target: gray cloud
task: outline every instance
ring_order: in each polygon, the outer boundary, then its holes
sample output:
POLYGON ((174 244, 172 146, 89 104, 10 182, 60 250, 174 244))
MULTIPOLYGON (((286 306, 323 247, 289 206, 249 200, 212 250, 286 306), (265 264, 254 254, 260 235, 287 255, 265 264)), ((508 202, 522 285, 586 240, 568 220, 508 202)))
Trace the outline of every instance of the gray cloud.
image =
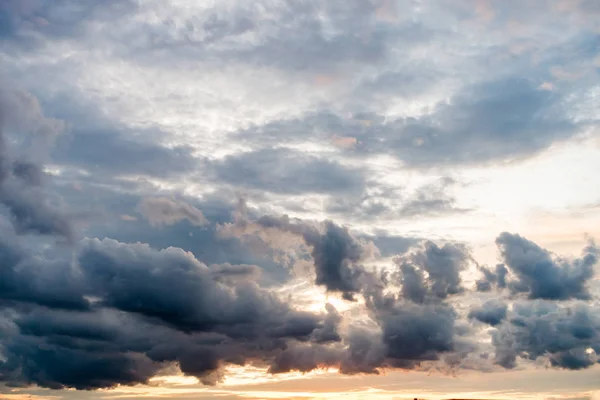
POLYGON ((561 94, 537 88, 534 82, 526 79, 504 78, 478 83, 464 88, 447 103, 440 103, 430 113, 420 117, 390 119, 371 113, 358 113, 349 119, 327 111, 307 115, 294 119, 278 121, 240 131, 237 135, 241 139, 253 142, 260 138, 268 142, 282 139, 300 141, 313 138, 329 141, 332 136, 341 132, 346 136, 356 138, 358 143, 350 153, 356 156, 372 153, 383 153, 395 156, 410 166, 424 168, 434 166, 467 164, 519 158, 541 151, 557 140, 569 138, 578 132, 578 126, 567 115, 561 94))
POLYGON ((468 210, 456 207, 456 199, 447 193, 447 190, 456 183, 452 178, 444 177, 434 183, 419 187, 413 195, 405 201, 399 211, 399 215, 403 217, 423 217, 455 213, 467 212, 468 210))
POLYGON ((258 265, 262 272, 259 278, 261 284, 269 285, 289 279, 290 273, 288 266, 275 259, 272 252, 254 252, 251 245, 233 237, 226 238, 219 235, 216 228, 220 224, 231 222, 235 205, 231 201, 231 194, 227 192, 220 192, 198 198, 182 196, 178 193, 161 190, 153 185, 142 182, 121 181, 117 178, 105 178, 101 176, 96 180, 85 177, 59 177, 54 179, 59 193, 69 200, 69 206, 74 214, 87 216, 84 220, 86 228, 81 230, 87 237, 110 238, 127 243, 137 242, 146 243, 155 248, 179 247, 192 253, 208 265, 258 265), (163 225, 159 229, 144 218, 136 216, 136 210, 143 199, 159 197, 175 198, 202 212, 209 224, 198 226, 186 219, 172 225, 163 225))
POLYGON ((499 324, 503 321, 506 316, 508 307, 505 303, 497 299, 493 299, 487 301, 481 305, 473 308, 469 313, 469 318, 473 318, 483 323, 495 326, 499 324))
MULTIPOLYGON (((183 62, 206 58, 224 60, 249 65, 274 68, 294 74, 329 74, 347 70, 349 65, 368 66, 387 61, 395 41, 401 40, 407 48, 429 41, 433 33, 422 24, 391 10, 387 11, 398 16, 394 24, 385 23, 381 14, 386 3, 382 1, 355 1, 319 3, 294 0, 271 6, 268 14, 258 5, 237 4, 226 8, 218 7, 183 18, 173 17, 182 23, 177 25, 168 17, 164 19, 164 24, 141 23, 134 32, 139 36, 135 46, 136 61, 172 63, 174 59, 183 62), (252 36, 256 40, 247 40, 252 36)), ((407 2, 406 9, 413 6, 407 2)))
POLYGON ((0 239, 0 274, 2 278, 0 284, 0 300, 4 306, 11 305, 36 304, 53 308, 75 309, 84 310, 90 307, 79 288, 79 281, 75 270, 71 268, 68 262, 59 260, 55 261, 45 260, 22 245, 16 235, 12 233, 10 227, 3 226, 3 233, 0 239))
POLYGON ((460 274, 467 266, 471 258, 469 253, 464 245, 447 243, 441 247, 430 241, 425 241, 422 247, 396 258, 395 262, 399 265, 403 297, 417 303, 423 303, 429 295, 439 299, 444 299, 451 295, 455 295, 464 291, 460 274))
POLYGON ((346 193, 360 193, 364 188, 365 174, 361 169, 346 167, 337 162, 301 152, 283 148, 275 148, 239 153, 224 158, 226 159, 209 162, 209 166, 214 172, 217 180, 241 187, 285 194, 328 193, 340 195, 346 193))
POLYGON ((107 306, 161 320, 184 331, 238 330, 238 320, 243 321, 247 335, 258 334, 252 330, 270 329, 276 335, 294 331, 291 325, 296 321, 306 323, 307 334, 316 329, 318 320, 311 321, 310 315, 296 314, 266 293, 262 293, 250 282, 242 282, 233 293, 214 282, 209 268, 195 260, 192 256, 179 249, 170 248, 159 252, 152 250, 148 245, 136 244, 126 245, 106 238, 103 242, 93 238, 83 242, 79 258, 79 265, 83 272, 92 278, 90 283, 94 286, 94 292, 106 294, 104 301, 107 306), (274 322, 280 318, 282 322, 274 322))
POLYGON ((7 209, 15 228, 20 232, 33 232, 61 236, 68 240, 73 240, 74 236, 73 228, 66 214, 61 197, 41 186, 43 174, 41 166, 19 156, 19 152, 27 150, 26 154, 42 157, 48 146, 61 131, 63 127, 60 122, 45 118, 36 99, 29 94, 18 91, 0 92, 0 203, 7 209))
POLYGON ((441 353, 449 352, 454 349, 454 322, 456 318, 452 309, 445 306, 424 306, 405 304, 379 313, 378 317, 382 326, 383 340, 387 347, 387 355, 392 361, 392 365, 403 367, 411 367, 420 361, 431 360, 437 360, 441 353))
MULTIPOLYGON (((5 380, 36 384, 52 388, 72 387, 80 389, 91 389, 124 384, 143 383, 170 363, 177 363, 184 373, 212 382, 222 364, 230 362, 243 363, 245 359, 270 360, 291 341, 311 342, 313 333, 317 342, 340 341, 335 333, 339 318, 335 310, 330 308, 327 316, 296 311, 250 280, 239 281, 227 287, 215 280, 214 270, 199 262, 190 254, 175 248, 159 251, 142 244, 125 244, 110 240, 86 239, 80 244, 76 264, 82 275, 75 282, 76 294, 94 297, 94 309, 86 313, 76 312, 69 314, 44 308, 21 312, 15 321, 19 332, 6 340, 7 359, 0 364, 0 376, 5 380)), ((56 274, 60 269, 48 267, 48 274, 58 281, 49 288, 65 290, 66 279, 56 274)), ((22 292, 23 301, 36 302, 36 291, 22 292)), ((59 303, 40 303, 56 309, 59 303)))
POLYGON ((192 172, 197 166, 198 162, 192 155, 193 147, 178 145, 169 147, 163 144, 166 136, 165 132, 155 128, 131 128, 106 116, 98 106, 90 100, 89 95, 74 88, 70 91, 66 87, 57 93, 43 93, 37 98, 28 93, 17 90, 4 94, 5 122, 6 134, 10 135, 16 154, 23 154, 19 158, 26 162, 41 161, 48 162, 50 157, 53 164, 64 168, 83 169, 97 179, 101 176, 108 177, 127 175, 141 175, 165 177, 192 172))
POLYGON ((421 186, 410 192, 404 188, 390 187, 372 180, 368 182, 366 190, 359 196, 342 197, 338 196, 331 196, 326 205, 326 212, 345 218, 357 219, 371 223, 391 219, 411 219, 435 217, 445 215, 470 212, 469 209, 457 207, 455 198, 449 191, 458 183, 453 179, 446 176, 435 181, 421 186))
POLYGON ((111 124, 94 126, 92 120, 85 125, 74 124, 69 133, 59 140, 52 154, 54 161, 60 165, 80 167, 95 174, 102 173, 110 176, 129 175, 143 175, 165 177, 193 171, 195 164, 191 148, 186 146, 179 146, 172 148, 165 147, 156 141, 150 141, 145 138, 155 136, 152 132, 145 132, 141 135, 136 135, 124 128, 111 124))
MULTIPOLYGON (((247 221, 243 215, 233 224, 226 224, 220 228, 221 234, 225 236, 243 237, 249 235, 256 235, 263 232, 268 236, 277 236, 280 232, 287 233, 300 238, 306 245, 310 247, 316 275, 315 283, 324 287, 329 291, 342 293, 346 299, 353 299, 354 294, 360 292, 362 279, 369 274, 361 264, 364 259, 369 257, 375 249, 367 243, 352 236, 346 227, 340 226, 331 221, 324 221, 320 227, 297 219, 292 219, 288 217, 264 216, 254 221, 247 221)), ((266 242, 273 242, 273 238, 268 238, 266 242)))
POLYGON ((561 258, 517 235, 501 234, 497 241, 503 263, 492 269, 482 267, 476 290, 494 292, 495 300, 474 306, 460 277, 471 258, 466 246, 393 236, 377 231, 377 222, 468 211, 457 207, 448 178, 420 188, 411 197, 383 184, 364 162, 370 156, 392 155, 407 167, 449 174, 447 167, 522 159, 575 135, 592 122, 581 99, 594 84, 598 36, 588 29, 598 7, 585 0, 564 11, 569 18, 527 4, 495 5, 483 16, 468 1, 422 3, 374 1, 282 2, 267 5, 238 3, 185 12, 169 2, 6 0, 0 3, 0 42, 9 80, 22 79, 41 100, 26 92, 3 90, 0 94, 1 139, 0 144, 0 381, 15 385, 87 389, 139 384, 174 366, 210 385, 219 382, 226 364, 263 366, 273 374, 332 366, 344 373, 377 373, 388 368, 455 368, 468 359, 483 362, 487 344, 477 343, 483 330, 491 331, 496 363, 510 369, 523 360, 545 361, 553 368, 583 369, 598 362, 600 323, 591 288, 598 249, 591 243, 577 260, 561 258), (350 301, 362 296, 360 322, 328 305, 324 313, 302 312, 270 289, 289 278, 291 264, 312 260, 313 283, 350 301), (233 193, 239 187, 260 198, 260 215, 295 202, 270 203, 272 199, 307 194, 328 195, 323 211, 343 218, 318 222, 275 216, 256 217, 241 213, 231 218, 233 193), (172 144, 190 134, 203 137, 207 125, 219 126, 225 152, 229 139, 250 150, 215 159, 203 147, 172 144), (273 73, 275 86, 289 85, 300 105, 267 93, 266 109, 244 108, 253 90, 271 87, 259 78, 273 73), (215 192, 195 199, 150 183, 151 177, 203 184, 215 192), (198 71, 219 81, 201 89, 206 99, 184 85, 198 71), (296 144, 330 144, 337 141, 338 151, 329 153, 294 150, 296 144), (350 231, 344 224, 348 219, 365 221, 377 234, 350 231), (148 82, 175 65, 182 80, 148 82), (372 257, 398 255, 395 265, 365 265, 372 257), (559 35, 536 25, 549 17, 559 35), (52 178, 43 166, 50 160, 57 171, 52 178), (527 25, 521 29, 506 29, 509 21, 527 25), (132 86, 112 90, 125 78, 132 86), (483 18, 490 34, 486 35, 477 18, 483 18), (80 230, 90 237, 76 244, 80 230), (103 114, 123 105, 117 116, 103 114), (588 68, 587 77, 570 67, 588 68), (414 117, 393 116, 398 109, 414 117), (129 93, 129 87, 151 93, 129 93))
POLYGON ((553 254, 534 243, 518 235, 504 232, 496 239, 496 243, 500 250, 501 256, 505 264, 517 278, 509 282, 509 286, 513 292, 526 292, 531 299, 565 300, 574 298, 583 299, 591 298, 587 285, 594 274, 594 266, 597 262, 598 250, 593 242, 585 248, 581 258, 571 261, 554 256, 553 254))
POLYGON ((493 344, 496 350, 496 362, 507 368, 514 368, 518 357, 534 360, 540 357, 547 357, 552 366, 569 369, 580 369, 592 366, 597 360, 597 355, 587 349, 593 349, 597 353, 600 348, 600 325, 597 310, 585 304, 579 304, 572 306, 560 306, 548 301, 537 301, 515 304, 513 312, 509 314, 508 320, 502 323, 492 334, 493 344))
POLYGON ((493 271, 483 266, 478 266, 478 269, 483 273, 484 277, 476 281, 476 287, 478 291, 484 292, 489 291, 494 287, 501 289, 505 288, 507 284, 506 279, 508 272, 508 270, 504 264, 497 264, 494 271, 493 271))
POLYGON ((83 35, 87 28, 87 23, 94 20, 100 21, 123 17, 136 9, 136 3, 130 0, 122 1, 109 0, 105 2, 87 2, 83 3, 71 0, 59 0, 50 2, 46 0, 6 0, 0 6, 0 21, 2 21, 2 28, 0 32, 0 41, 14 41, 20 50, 34 50, 44 45, 46 40, 65 38, 83 35))
POLYGON ((179 199, 164 197, 155 197, 153 198, 144 198, 139 204, 137 210, 153 225, 172 225, 182 220, 187 219, 192 225, 200 226, 208 224, 208 221, 199 209, 179 199))

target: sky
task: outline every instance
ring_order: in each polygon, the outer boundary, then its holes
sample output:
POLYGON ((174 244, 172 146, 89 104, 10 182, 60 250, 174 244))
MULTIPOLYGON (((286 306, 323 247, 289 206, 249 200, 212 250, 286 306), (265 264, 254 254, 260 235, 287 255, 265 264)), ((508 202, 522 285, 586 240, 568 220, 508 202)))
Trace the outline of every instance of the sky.
POLYGON ((600 400, 600 139, 600 2, 593 0, 202 0, 0 0, 0 400, 209 399, 541 399, 600 400))

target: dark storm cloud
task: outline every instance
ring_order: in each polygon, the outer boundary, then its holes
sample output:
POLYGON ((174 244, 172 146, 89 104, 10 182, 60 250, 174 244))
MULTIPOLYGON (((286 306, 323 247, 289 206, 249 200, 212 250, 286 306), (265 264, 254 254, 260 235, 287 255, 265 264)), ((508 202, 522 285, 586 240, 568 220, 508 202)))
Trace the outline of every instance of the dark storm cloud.
POLYGON ((495 326, 499 324, 503 321, 506 316, 508 307, 505 303, 500 300, 497 299, 493 300, 489 300, 484 303, 480 306, 474 307, 469 313, 469 318, 473 318, 483 323, 495 326))
POLYGON ((0 286, 0 301, 5 305, 36 304, 53 308, 76 309, 86 309, 90 306, 79 290, 79 282, 77 275, 68 262, 62 261, 48 261, 38 256, 29 249, 23 247, 15 234, 11 232, 10 227, 2 226, 2 235, 0 239, 0 286))
POLYGON ((444 299, 451 295, 455 295, 464 291, 460 274, 466 268, 471 257, 468 251, 463 245, 447 243, 440 247, 431 241, 425 241, 421 247, 395 259, 400 269, 400 276, 402 287, 402 296, 416 303, 423 303, 430 296, 440 299, 444 299))
POLYGON ((226 157, 222 160, 208 161, 209 168, 213 170, 217 180, 241 187, 285 194, 326 193, 341 195, 345 193, 359 193, 364 189, 365 173, 359 169, 344 166, 340 163, 306 153, 284 148, 274 148, 234 154, 226 157))
POLYGON ((276 356, 270 366, 268 371, 273 374, 290 372, 293 371, 308 372, 321 367, 336 365, 340 362, 341 352, 331 348, 322 346, 295 345, 287 348, 276 356))
POLYGON ((597 310, 591 306, 579 303, 575 305, 561 306, 551 302, 538 300, 533 302, 515 304, 513 312, 509 313, 508 318, 492 332, 492 342, 496 350, 495 358, 497 363, 507 368, 515 368, 518 357, 535 360, 539 357, 548 357, 550 364, 554 367, 569 369, 580 369, 592 366, 597 360, 597 355, 587 349, 592 349, 596 351, 600 350, 600 323, 597 310))
POLYGON ((456 317, 452 308, 441 305, 429 305, 425 306, 410 304, 403 304, 388 310, 382 311, 378 314, 383 334, 383 341, 387 348, 386 354, 393 364, 400 367, 410 367, 421 361, 438 359, 440 354, 452 351, 454 347, 454 323, 456 317))
POLYGON ((6 362, 0 364, 0 378, 11 384, 36 384, 43 387, 58 389, 67 387, 88 390, 113 387, 119 384, 128 385, 144 383, 166 366, 161 360, 152 359, 150 355, 162 347, 177 343, 191 351, 197 349, 198 345, 182 334, 156 325, 150 325, 128 315, 110 310, 99 310, 92 312, 68 312, 44 309, 38 309, 17 317, 13 323, 19 329, 5 339, 6 362), (23 362, 23 357, 27 358, 27 363, 23 362))
POLYGON ((282 232, 301 238, 305 245, 310 247, 316 275, 315 283, 324 287, 329 291, 343 293, 345 298, 350 299, 361 290, 361 280, 368 274, 361 262, 373 254, 376 249, 368 243, 351 235, 348 228, 338 225, 331 221, 325 221, 319 226, 285 216, 280 217, 272 216, 263 216, 254 221, 247 221, 244 215, 233 224, 225 224, 220 229, 222 235, 227 236, 241 237, 259 234, 263 232, 268 236, 277 236, 282 232))
POLYGON ((587 282, 594 276, 594 266, 598 260, 598 250, 594 243, 590 243, 584 250, 581 257, 572 261, 558 257, 534 243, 518 235, 504 232, 495 240, 504 263, 517 278, 507 283, 513 292, 524 292, 532 299, 564 300, 576 298, 581 299, 589 299, 590 295, 587 282))
POLYGON ((347 228, 339 226, 330 221, 325 221, 325 232, 311 231, 304 233, 303 237, 307 245, 312 246, 312 254, 314 261, 316 276, 315 284, 324 286, 331 291, 340 291, 346 293, 351 293, 359 290, 358 280, 365 271, 359 264, 365 255, 364 245, 351 236, 347 228))
MULTIPOLYGON (((171 248, 159 251, 142 244, 125 244, 110 240, 86 239, 80 244, 77 257, 77 269, 82 273, 73 285, 76 294, 93 298, 93 309, 87 313, 55 311, 61 305, 49 302, 43 303, 47 308, 22 309, 14 322, 19 329, 5 341, 7 359, 0 364, 0 377, 10 382, 32 383, 51 388, 73 387, 80 389, 92 389, 124 384, 144 383, 169 363, 177 363, 184 373, 196 376, 208 383, 213 382, 220 367, 227 362, 243 363, 249 359, 267 363, 287 347, 289 341, 312 343, 338 342, 342 340, 336 332, 341 317, 331 306, 326 315, 297 311, 248 279, 224 285, 215 279, 215 272, 222 275, 216 267, 209 268, 181 249, 171 248)), ((54 283, 48 288, 66 290, 64 277, 55 274, 61 270, 55 266, 46 270, 52 280, 39 276, 46 282, 54 283)), ((20 300, 35 303, 36 291, 27 291, 20 300)))
POLYGON ((158 252, 143 244, 126 245, 113 240, 106 239, 102 241, 92 239, 83 242, 79 257, 79 268, 90 277, 94 292, 105 296, 102 300, 104 305, 151 318, 156 318, 184 331, 224 331, 233 334, 259 335, 258 330, 271 330, 273 335, 284 335, 305 331, 306 336, 317 328, 318 320, 311 320, 311 315, 293 312, 287 306, 265 292, 261 292, 253 282, 244 282, 237 286, 233 292, 215 283, 209 268, 181 249, 171 248, 158 252), (295 328, 297 322, 303 328, 295 328))
POLYGON ((358 144, 349 152, 357 156, 372 153, 383 153, 395 156, 410 166, 423 168, 439 165, 469 164, 524 157, 545 149, 555 141, 568 138, 577 133, 577 124, 568 118, 561 93, 540 89, 531 80, 514 78, 504 78, 475 84, 463 88, 447 103, 440 103, 428 115, 393 120, 371 113, 358 113, 348 119, 326 111, 307 115, 294 119, 277 121, 238 132, 238 138, 252 142, 259 140, 269 142, 282 139, 300 141, 310 138, 319 138, 324 141, 330 141, 335 134, 356 138, 358 144))

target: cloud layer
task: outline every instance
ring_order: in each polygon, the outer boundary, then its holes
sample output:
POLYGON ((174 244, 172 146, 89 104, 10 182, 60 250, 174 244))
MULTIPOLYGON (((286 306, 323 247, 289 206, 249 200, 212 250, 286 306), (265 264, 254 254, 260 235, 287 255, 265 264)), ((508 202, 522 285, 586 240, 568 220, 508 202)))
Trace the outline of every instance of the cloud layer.
POLYGON ((598 9, 589 1, 554 1, 545 8, 530 3, 438 0, 425 3, 401 0, 261 1, 252 4, 235 0, 209 5, 191 1, 134 1, 10 0, 0 3, 0 381, 3 385, 90 390, 149 383, 151 378, 176 371, 213 385, 222 382, 228 366, 253 366, 274 374, 334 367, 343 374, 378 374, 390 369, 450 372, 545 367, 573 370, 590 368, 600 361, 600 324, 598 304, 598 250, 593 233, 577 257, 545 247, 556 237, 557 249, 578 227, 546 226, 553 236, 534 235, 526 217, 560 211, 572 216, 597 201, 600 188, 586 171, 597 171, 598 9), (555 182, 572 166, 564 181, 582 182, 572 193, 555 182), (482 261, 475 254, 491 247, 497 256, 482 261), (573 155, 572 148, 590 151, 573 155))

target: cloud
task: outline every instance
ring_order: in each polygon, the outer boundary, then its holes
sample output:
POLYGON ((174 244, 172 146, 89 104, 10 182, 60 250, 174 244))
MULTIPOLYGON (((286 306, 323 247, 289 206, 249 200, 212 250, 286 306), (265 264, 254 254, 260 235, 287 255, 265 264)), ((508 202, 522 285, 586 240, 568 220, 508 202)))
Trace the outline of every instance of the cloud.
POLYGON ((191 148, 185 146, 165 147, 156 141, 145 139, 154 136, 151 132, 142 130, 141 134, 137 135, 125 128, 107 124, 92 119, 72 126, 70 133, 59 141, 52 154, 54 161, 60 165, 78 167, 95 174, 103 173, 109 176, 138 175, 166 177, 193 171, 195 163, 191 148))
POLYGON ((82 4, 72 0, 59 0, 50 4, 43 0, 7 0, 0 5, 0 18, 3 22, 3 28, 0 32, 0 40, 13 40, 18 42, 22 47, 29 48, 35 45, 41 46, 45 39, 72 37, 76 35, 80 35, 88 29, 86 23, 95 20, 104 20, 111 17, 118 18, 131 12, 135 9, 135 2, 128 0, 123 2, 111 0, 100 3, 88 3, 82 4))
POLYGON ((493 271, 483 266, 478 266, 478 269, 483 273, 484 277, 476 281, 476 287, 478 291, 485 292, 490 291, 494 286, 500 289, 506 288, 506 279, 508 272, 508 270, 504 264, 497 264, 494 271, 493 271))
POLYGON ((43 173, 39 165, 18 155, 19 150, 27 150, 27 155, 41 158, 57 134, 61 133, 63 126, 60 122, 44 117, 36 99, 29 94, 18 91, 0 92, 0 203, 7 209, 15 228, 20 232, 34 232, 42 234, 56 235, 72 241, 74 237, 74 230, 68 218, 60 197, 41 186, 43 173))
POLYGON ((180 14, 173 10, 164 17, 174 23, 163 25, 144 20, 138 23, 134 31, 141 39, 136 42, 136 55, 138 59, 169 64, 176 60, 185 63, 203 56, 215 59, 226 59, 249 67, 256 66, 282 70, 294 74, 308 74, 312 77, 348 70, 351 65, 374 65, 387 60, 394 39, 402 38, 407 47, 430 40, 430 31, 409 18, 399 20, 394 24, 382 24, 378 16, 378 2, 362 2, 353 0, 346 2, 338 2, 323 4, 294 1, 272 5, 268 14, 259 5, 235 4, 225 7, 199 8, 194 15, 180 14))
POLYGON ((469 211, 456 207, 456 199, 446 192, 451 186, 457 183, 451 178, 445 177, 434 183, 425 185, 417 189, 414 194, 405 201, 399 211, 399 215, 403 217, 425 217, 435 215, 441 215, 451 213, 459 213, 469 211))
POLYGON ((324 221, 320 227, 297 219, 290 219, 289 217, 263 216, 255 221, 247 221, 243 215, 233 224, 223 225, 220 229, 221 235, 228 236, 241 237, 264 233, 267 243, 273 243, 276 239, 272 236, 278 236, 280 232, 290 234, 303 240, 304 244, 309 246, 314 265, 315 279, 315 284, 326 287, 327 291, 343 293, 344 297, 348 299, 353 299, 355 293, 361 292, 361 281, 368 273, 360 262, 372 255, 375 249, 367 243, 352 236, 346 227, 340 226, 331 221, 324 221))
MULTIPOLYGON (((73 311, 71 315, 57 309, 57 303, 41 303, 52 308, 35 308, 31 311, 24 310, 15 321, 20 332, 7 340, 7 360, 0 364, 0 376, 17 382, 32 383, 51 388, 72 387, 80 389, 91 389, 124 384, 144 383, 170 362, 176 362, 184 373, 193 375, 210 382, 224 362, 244 363, 245 358, 268 362, 290 340, 309 341, 328 342, 341 340, 335 333, 339 318, 335 310, 329 307, 328 316, 297 311, 250 280, 239 281, 227 286, 214 279, 216 274, 223 273, 199 262, 190 254, 175 248, 158 251, 142 244, 126 244, 111 240, 86 239, 78 246, 77 267, 82 274, 75 282, 76 294, 94 299, 94 308, 88 312, 73 311), (28 360, 27 365, 22 363, 23 357, 28 360), (263 350, 255 349, 259 343, 263 350)), ((48 274, 63 284, 52 284, 49 290, 65 290, 64 278, 55 274, 59 271, 55 266, 48 274)), ((27 298, 20 301, 35 302, 36 291, 22 293, 27 298)))
POLYGON ((89 308, 89 304, 79 289, 79 282, 76 271, 65 261, 53 261, 41 259, 21 244, 17 236, 11 232, 11 228, 3 225, 3 233, 0 239, 0 272, 2 279, 0 286, 0 303, 4 306, 27 304, 34 304, 54 308, 84 310, 89 308))
POLYGON ((381 312, 377 315, 382 328, 383 341, 387 348, 386 355, 391 361, 392 366, 410 368, 422 361, 438 359, 441 353, 449 352, 454 349, 454 311, 449 307, 441 305, 432 305, 422 306, 407 303, 381 312))
POLYGON ((545 149, 558 140, 566 139, 578 133, 578 125, 568 117, 563 98, 560 94, 539 89, 530 79, 505 77, 484 81, 461 88, 449 101, 440 102, 427 113, 418 117, 392 118, 372 113, 358 113, 353 117, 342 117, 336 113, 326 110, 292 119, 271 122, 264 125, 242 130, 236 134, 242 140, 256 141, 258 137, 267 142, 284 138, 295 141, 318 138, 329 140, 330 135, 339 132, 356 139, 358 143, 351 152, 356 155, 379 153, 396 157, 410 167, 427 169, 433 166, 460 165, 517 159, 531 155, 545 149), (367 124, 362 123, 366 118, 371 123, 367 124))
POLYGON ((360 193, 364 187, 364 172, 356 168, 344 166, 337 162, 301 152, 283 148, 261 149, 256 151, 237 153, 220 160, 209 162, 209 166, 214 172, 216 179, 239 187, 284 194, 327 193, 341 195, 345 193, 360 193))
POLYGON ((541 357, 547 357, 551 366, 568 369, 580 369, 592 366, 597 360, 597 355, 600 345, 600 328, 597 310, 585 304, 565 305, 560 305, 547 301, 538 300, 534 302, 520 303, 515 304, 513 311, 508 317, 492 334, 492 342, 496 351, 495 359, 497 363, 507 368, 514 368, 518 357, 534 360, 541 357))
POLYGON ((171 225, 185 219, 194 225, 199 226, 208 224, 208 220, 204 216, 200 210, 193 206, 188 204, 181 200, 164 197, 157 197, 153 198, 147 198, 143 199, 138 206, 138 211, 153 225, 159 226, 162 225, 171 225))
POLYGON ((506 316, 508 307, 505 303, 496 299, 486 301, 480 306, 474 307, 469 313, 469 318, 473 318, 483 323, 495 326, 501 323, 506 316))
POLYGON ((590 294, 587 286, 588 282, 594 275, 594 266, 597 262, 598 251, 594 243, 590 243, 584 250, 581 258, 570 261, 555 256, 551 253, 519 235, 504 232, 495 240, 504 263, 517 278, 507 283, 513 292, 526 292, 531 299, 563 300, 572 299, 590 299, 590 294))
POLYGON ((295 330, 292 324, 296 322, 306 323, 306 334, 317 328, 317 321, 311 321, 311 315, 296 314, 265 292, 260 292, 252 282, 242 282, 233 292, 215 283, 209 268, 181 249, 170 248, 159 252, 152 250, 148 245, 136 244, 127 245, 108 239, 103 240, 92 239, 83 241, 78 260, 80 269, 89 276, 95 294, 104 294, 103 302, 109 307, 157 319, 184 331, 238 330, 238 321, 243 321, 247 335, 260 334, 252 331, 265 329, 284 335, 295 330))
POLYGON ((458 244, 446 243, 441 247, 430 241, 425 241, 421 247, 396 258, 395 262, 399 266, 403 297, 417 303, 423 303, 429 295, 439 299, 445 299, 449 296, 458 294, 464 291, 460 274, 466 268, 471 257, 465 246, 458 244))
POLYGON ((6 0, 0 3, 0 52, 5 82, 17 82, 28 90, 2 89, 0 100, 0 381, 11 385, 90 389, 149 383, 151 378, 176 369, 207 384, 219 383, 228 365, 250 365, 277 373, 335 367, 345 374, 378 373, 388 369, 442 370, 512 368, 532 363, 567 369, 585 369, 597 363, 600 346, 594 275, 599 250, 591 241, 578 259, 562 258, 516 234, 501 233, 497 240, 501 264, 489 268, 476 264, 466 243, 436 241, 425 232, 452 239, 464 233, 427 217, 467 212, 451 189, 477 166, 515 164, 575 137, 597 123, 593 105, 596 77, 597 35, 592 29, 597 7, 590 1, 560 2, 543 10, 529 4, 471 4, 467 1, 361 1, 221 3, 138 1, 6 0), (231 204, 239 189, 247 193, 255 208, 231 204), (472 288, 464 282, 472 262, 482 274, 472 288), (414 178, 429 182, 410 193, 406 182, 414 178), (316 312, 317 301, 332 301, 316 312))

